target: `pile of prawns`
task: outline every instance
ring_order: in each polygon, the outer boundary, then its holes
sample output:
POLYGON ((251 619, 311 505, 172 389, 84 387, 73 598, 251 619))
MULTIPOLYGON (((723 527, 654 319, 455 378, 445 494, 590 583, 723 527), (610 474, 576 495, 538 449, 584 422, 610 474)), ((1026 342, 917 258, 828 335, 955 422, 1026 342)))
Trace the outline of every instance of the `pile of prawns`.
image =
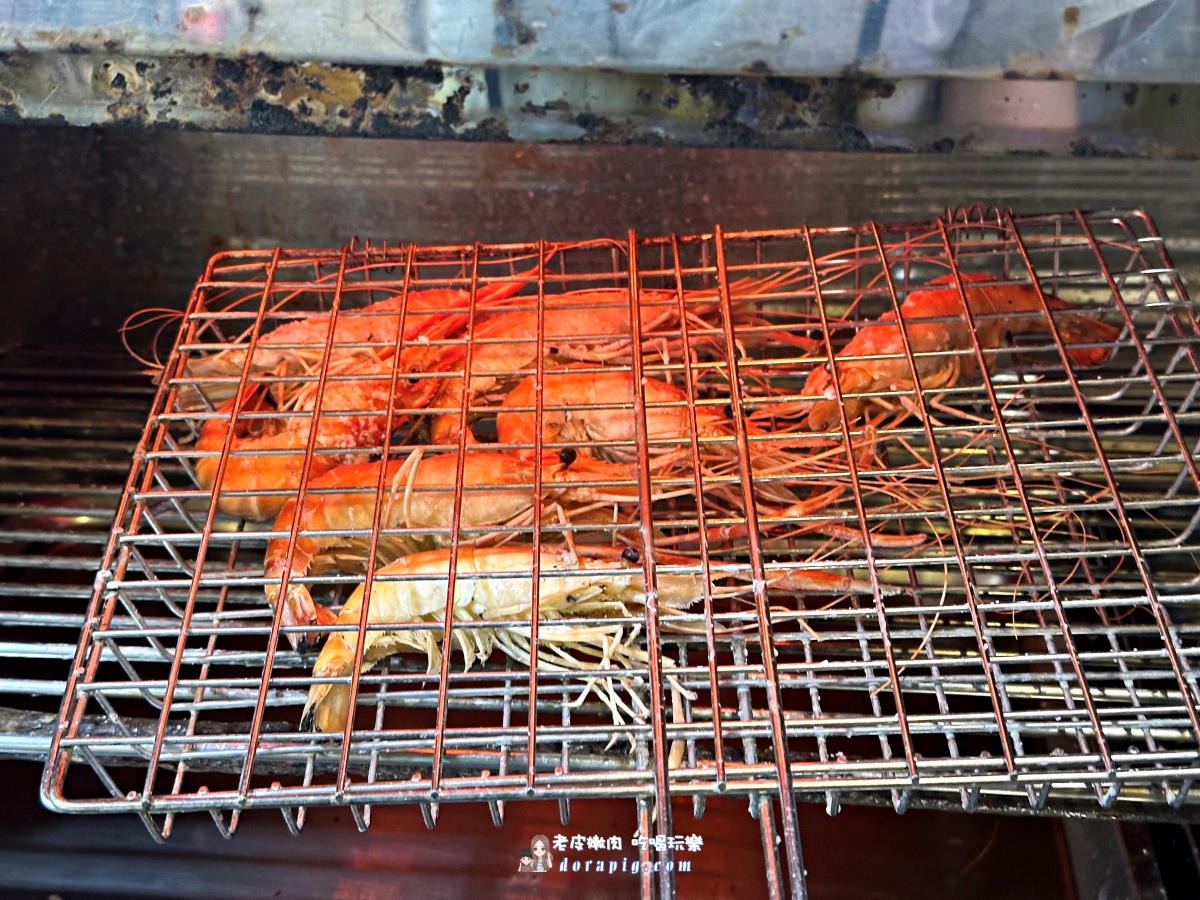
MULTIPOLYGON (((637 521, 640 492, 635 391, 644 398, 646 451, 652 503, 698 492, 744 516, 733 408, 725 397, 699 397, 696 388, 648 376, 634 383, 632 355, 663 362, 687 356, 689 374, 724 356, 719 289, 636 291, 642 346, 634 346, 629 288, 599 288, 519 297, 544 269, 543 259, 535 270, 482 285, 473 297, 462 289, 409 290, 357 310, 306 315, 256 337, 251 355, 239 345, 187 360, 192 383, 210 378, 205 397, 180 395, 180 405, 220 404, 199 432, 195 478, 224 514, 274 523, 265 557, 266 599, 300 652, 321 643, 301 727, 341 733, 351 720, 353 668, 361 640, 361 673, 402 650, 426 654, 430 673, 440 671, 444 647, 459 651, 465 668, 499 650, 525 666, 583 674, 649 665, 637 622, 647 609, 643 548, 614 529, 602 530, 606 544, 587 543, 585 530, 561 528, 562 542, 521 543, 536 522, 637 521), (306 581, 319 570, 358 572, 389 557, 366 586, 360 584, 337 613, 313 599, 306 581), (399 446, 404 456, 374 461, 402 426, 420 418, 430 445, 451 445, 457 452, 430 453, 427 446, 399 446), (478 443, 470 421, 491 406, 498 444, 478 443), (450 629, 449 644, 441 627, 447 618, 496 626, 450 629), (340 533, 376 534, 367 553, 340 533), (287 378, 323 370, 322 380, 287 378), (539 572, 536 603, 530 577, 539 572)), ((1073 364, 1097 367, 1109 358, 1121 332, 1029 284, 954 272, 910 291, 900 307, 860 326, 844 348, 763 324, 757 305, 806 281, 796 270, 725 286, 741 355, 783 343, 803 348, 813 359, 800 393, 772 398, 770 384, 759 385, 741 424, 746 435, 772 438, 750 443, 751 488, 763 541, 814 531, 844 543, 868 540, 915 548, 927 538, 920 534, 891 535, 847 528, 827 513, 850 490, 842 429, 860 428, 855 467, 867 470, 877 460, 877 427, 883 418, 920 414, 916 404, 895 401, 903 392, 949 388, 978 371, 973 349, 997 350, 1010 334, 1050 331, 1047 307, 1073 364), (799 471, 812 494, 800 498, 781 476, 799 471)), ((715 598, 745 598, 738 576, 693 574, 700 534, 672 534, 655 540, 657 613, 664 631, 695 629, 676 617, 703 599, 709 620, 715 598)), ((773 591, 872 595, 879 586, 830 569, 773 571, 767 584, 773 591)), ((593 693, 619 723, 649 714, 630 679, 590 678, 577 706, 593 693)), ((746 537, 746 527, 726 527, 704 533, 705 546, 730 545, 746 537)), ((924 502, 918 486, 895 482, 890 500, 908 509, 924 502)), ((661 660, 675 703, 686 692, 661 660)))

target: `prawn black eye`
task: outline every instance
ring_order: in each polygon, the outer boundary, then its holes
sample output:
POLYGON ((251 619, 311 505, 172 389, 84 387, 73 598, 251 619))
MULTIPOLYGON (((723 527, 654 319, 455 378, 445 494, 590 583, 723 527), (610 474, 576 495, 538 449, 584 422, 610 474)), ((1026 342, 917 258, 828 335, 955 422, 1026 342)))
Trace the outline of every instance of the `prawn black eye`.
POLYGON ((635 548, 629 547, 622 552, 622 556, 628 563, 635 564, 639 562, 640 556, 638 552, 635 548))
POLYGON ((727 419, 733 419, 734 415, 733 409, 731 404, 727 404, 724 408, 724 414, 727 419))
POLYGON ((559 455, 560 462, 565 466, 570 466, 577 460, 577 452, 575 449, 567 447, 560 450, 559 455))
POLYGON ((547 350, 548 354, 552 356, 557 356, 559 353, 559 348, 551 346, 547 350))

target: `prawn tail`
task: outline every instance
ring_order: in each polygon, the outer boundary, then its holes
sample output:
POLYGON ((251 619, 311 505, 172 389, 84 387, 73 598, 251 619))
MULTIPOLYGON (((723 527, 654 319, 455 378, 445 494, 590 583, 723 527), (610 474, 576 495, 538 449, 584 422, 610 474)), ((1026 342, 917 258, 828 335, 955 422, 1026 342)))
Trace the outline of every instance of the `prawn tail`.
POLYGON ((318 645, 328 633, 324 630, 336 623, 336 615, 330 610, 314 601, 306 586, 289 587, 281 620, 282 627, 317 627, 322 630, 302 633, 288 632, 287 636, 292 648, 301 653, 306 653, 309 649, 318 645))
MULTIPOLYGON (((330 733, 344 730, 349 717, 350 684, 332 683, 313 684, 310 689, 301 718, 300 730, 330 733)), ((321 679, 344 678, 350 674, 353 668, 354 652, 340 632, 327 641, 313 669, 313 677, 321 679)))

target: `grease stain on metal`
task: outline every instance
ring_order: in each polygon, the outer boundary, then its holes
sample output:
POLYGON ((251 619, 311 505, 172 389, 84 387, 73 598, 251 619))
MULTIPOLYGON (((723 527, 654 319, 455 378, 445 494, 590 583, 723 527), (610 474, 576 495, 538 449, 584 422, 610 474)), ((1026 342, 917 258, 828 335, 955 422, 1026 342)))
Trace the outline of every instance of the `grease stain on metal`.
MULTIPOLYGON (((433 60, 411 67, 278 62, 262 55, 222 58, 193 55, 133 57, 115 52, 73 52, 0 52, 0 106, 3 120, 293 134, 497 141, 524 140, 627 144, 663 144, 784 149, 961 153, 1035 151, 1046 142, 1005 143, 1004 137, 971 135, 932 121, 901 134, 872 131, 857 121, 861 103, 894 96, 897 82, 851 72, 842 78, 794 78, 765 74, 770 68, 751 64, 752 74, 729 76, 606 72, 589 74, 520 68, 499 76, 477 68, 446 67, 433 60)), ((1188 138, 1116 142, 1080 133, 1060 136, 1050 153, 1090 156, 1129 153, 1179 158, 1194 149, 1188 138)), ((1140 111, 1154 99, 1155 92, 1117 85, 1123 99, 1140 111)), ((1188 94, 1177 84, 1158 95, 1164 111, 1188 94)), ((1024 78, 1028 73, 1015 62, 1007 77, 1024 78)), ((500 3, 513 16, 515 7, 500 3)))

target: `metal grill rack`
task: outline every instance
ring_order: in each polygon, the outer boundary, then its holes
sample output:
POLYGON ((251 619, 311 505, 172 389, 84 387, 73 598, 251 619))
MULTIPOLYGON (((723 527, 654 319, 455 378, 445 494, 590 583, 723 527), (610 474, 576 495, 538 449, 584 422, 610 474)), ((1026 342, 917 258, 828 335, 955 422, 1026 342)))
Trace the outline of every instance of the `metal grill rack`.
MULTIPOLYGON (((1135 813, 1190 804, 1200 741, 1194 661, 1197 650, 1197 328, 1192 306, 1151 220, 1131 211, 1024 216, 968 210, 931 223, 606 240, 580 244, 241 252, 216 255, 195 291, 145 426, 93 595, 42 788, 47 804, 67 812, 134 811, 161 837, 179 812, 206 811, 228 832, 246 809, 277 808, 297 831, 308 805, 348 805, 364 829, 373 803, 421 803, 432 823, 439 802, 486 801, 499 822, 507 800, 580 798, 621 795, 637 798, 642 833, 673 834, 668 795, 747 794, 763 828, 770 881, 803 885, 794 798, 811 795, 834 812, 843 796, 882 791, 898 809, 933 798, 963 806, 1083 804, 1135 813), (606 619, 633 660, 584 672, 530 665, 497 650, 464 671, 462 641, 498 629, 550 644, 588 619, 485 618, 444 628, 438 613, 391 627, 453 652, 392 655, 361 676, 319 679, 286 639, 310 629, 285 626, 263 599, 267 584, 300 585, 335 607, 366 578, 368 591, 430 583, 448 598, 446 578, 405 583, 374 571, 404 539, 445 546, 456 584, 476 585, 462 562, 476 540, 557 552, 569 544, 612 577, 649 590, 606 619), (214 465, 225 501, 337 498, 310 484, 317 471, 348 458, 404 460, 418 447, 425 459, 502 449, 570 469, 592 453, 625 466, 582 481, 610 498, 590 509, 548 503, 551 467, 530 468, 527 516, 485 525, 454 516, 496 486, 464 483, 465 463, 437 495, 448 515, 436 528, 383 521, 414 495, 381 475, 361 487, 367 520, 333 532, 237 520, 218 511, 197 470, 214 465), (842 385, 835 402, 872 400, 873 426, 839 417, 822 433, 805 427, 800 386, 857 332, 932 278, 977 275, 1040 286, 1033 311, 1000 324, 1001 346, 915 352, 906 324, 901 359, 909 367, 935 357, 962 369, 961 380, 863 395, 842 385), (198 437, 313 421, 313 406, 330 428, 365 419, 384 440, 322 447, 303 424, 298 445, 261 454, 230 436, 197 450, 198 437), (1081 366, 1046 304, 1053 293, 1121 331, 1114 354, 1101 366, 1081 366), (262 560, 268 541, 336 538, 355 548, 333 569, 268 578, 262 560), (301 711, 312 685, 348 686, 354 711, 343 730, 318 735, 301 728, 301 711), (527 440, 501 445, 495 401, 527 378, 534 389, 512 408, 533 423, 527 440), (666 381, 673 392, 551 391, 564 366, 586 386, 623 372, 637 385, 666 381), (264 467, 295 461, 294 484, 242 487, 221 479, 251 457, 264 467), (626 430, 608 439, 544 426, 560 415, 620 418, 626 430), (327 399, 366 381, 398 398, 370 411, 327 399), (320 311, 322 327, 291 347, 270 343, 272 330, 320 311), (283 414, 251 399, 307 392, 309 406, 283 414), (355 319, 382 323, 367 340, 345 343, 355 319), (464 365, 480 378, 476 391, 452 392, 464 365), (682 583, 695 593, 686 610, 665 598, 682 583), (679 431, 663 436, 656 423, 674 417, 679 431), (220 374, 201 362, 225 350, 220 374), (524 329, 494 324, 523 315, 524 329)), ((549 582, 544 571, 496 573, 536 609, 549 582)))
POLYGON ((0 534, 0 622, 5 628, 0 650, 0 758, 45 759, 70 667, 93 588, 96 561, 109 539, 112 521, 154 390, 125 358, 76 349, 70 353, 7 349, 0 364, 0 534))

